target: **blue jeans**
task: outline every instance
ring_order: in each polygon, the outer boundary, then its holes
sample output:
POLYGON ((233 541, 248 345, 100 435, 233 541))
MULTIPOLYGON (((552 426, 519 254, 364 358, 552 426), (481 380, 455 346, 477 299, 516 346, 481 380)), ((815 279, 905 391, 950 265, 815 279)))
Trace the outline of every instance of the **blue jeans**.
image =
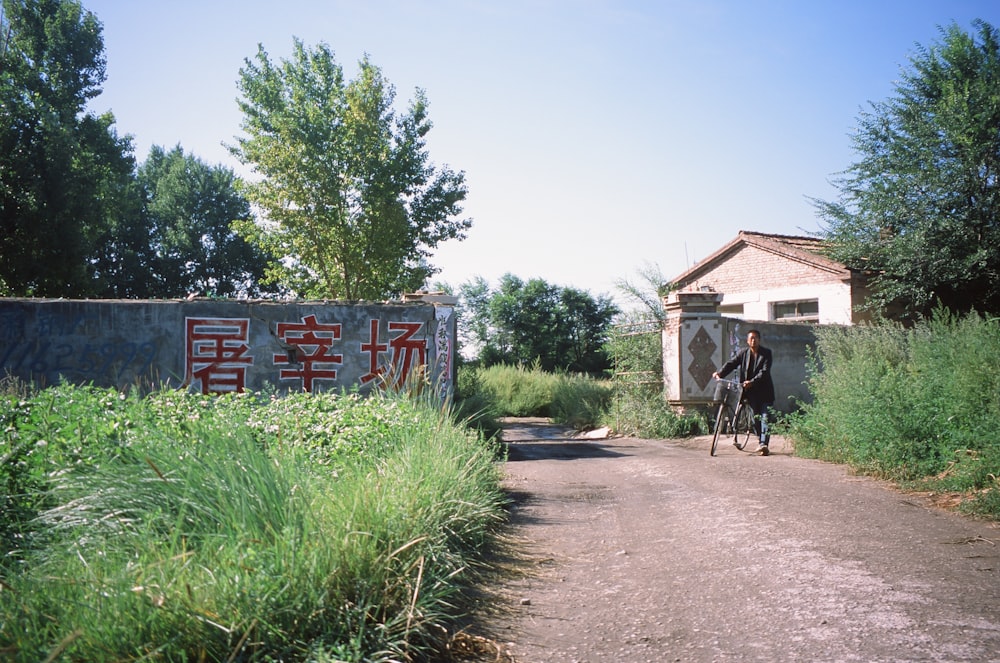
POLYGON ((769 403, 751 403, 755 415, 754 420, 754 429, 761 445, 769 445, 770 433, 768 423, 769 403))

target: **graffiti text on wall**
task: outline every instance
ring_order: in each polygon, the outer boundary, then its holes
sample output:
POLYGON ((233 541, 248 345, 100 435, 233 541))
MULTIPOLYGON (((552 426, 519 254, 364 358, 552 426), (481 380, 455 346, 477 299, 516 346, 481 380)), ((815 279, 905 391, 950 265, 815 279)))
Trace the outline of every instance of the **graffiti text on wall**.
POLYGON ((119 380, 128 375, 144 375, 149 372, 157 356, 157 347, 155 343, 114 342, 78 344, 42 338, 37 340, 8 343, 0 358, 0 366, 14 375, 24 372, 36 375, 63 376, 77 380, 96 380, 112 374, 119 380))
POLYGON ((157 344, 150 342, 80 342, 70 336, 92 321, 82 314, 71 316, 39 315, 34 338, 29 338, 25 331, 24 317, 16 312, 0 316, 0 365, 8 373, 31 375, 41 379, 47 378, 54 382, 62 377, 76 381, 99 381, 106 376, 113 375, 117 381, 148 373, 156 360, 158 352, 157 344))
POLYGON ((421 330, 423 323, 415 322, 388 322, 389 339, 387 343, 380 343, 378 320, 370 320, 369 340, 361 344, 361 353, 368 354, 369 364, 369 372, 361 378, 362 385, 390 372, 389 378, 397 388, 408 380, 413 365, 422 366, 426 363, 426 339, 413 338, 415 334, 421 330), (382 354, 390 354, 388 368, 381 360, 382 354), (400 332, 393 337, 392 332, 400 332))
POLYGON ((275 366, 290 366, 280 370, 279 380, 301 380, 303 389, 308 392, 314 392, 318 380, 337 380, 337 367, 343 363, 343 354, 333 353, 333 344, 341 339, 341 323, 324 324, 318 323, 315 315, 309 315, 302 318, 300 323, 277 323, 277 336, 286 348, 286 352, 272 355, 275 366))

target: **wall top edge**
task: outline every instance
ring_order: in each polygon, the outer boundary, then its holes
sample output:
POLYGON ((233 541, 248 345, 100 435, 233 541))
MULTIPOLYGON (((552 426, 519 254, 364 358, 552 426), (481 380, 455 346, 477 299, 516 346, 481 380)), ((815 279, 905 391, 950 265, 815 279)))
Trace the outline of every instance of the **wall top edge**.
POLYGON ((205 298, 201 297, 174 299, 85 299, 26 297, 0 297, 0 302, 41 304, 50 303, 97 303, 121 305, 170 305, 200 303, 266 306, 392 306, 406 307, 434 305, 447 305, 451 302, 434 300, 411 300, 403 301, 397 300, 379 301, 357 300, 289 300, 205 298))

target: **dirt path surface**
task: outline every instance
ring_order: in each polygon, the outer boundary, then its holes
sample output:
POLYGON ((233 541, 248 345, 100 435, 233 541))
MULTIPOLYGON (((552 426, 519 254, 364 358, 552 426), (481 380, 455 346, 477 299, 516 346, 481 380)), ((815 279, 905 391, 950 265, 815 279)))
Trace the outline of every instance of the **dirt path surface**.
POLYGON ((572 439, 566 431, 543 420, 508 421, 504 437, 509 449, 507 485, 515 501, 512 514, 515 535, 522 540, 531 561, 531 572, 503 587, 515 615, 497 626, 497 634, 517 663, 577 663, 743 661, 1000 661, 1000 528, 939 510, 920 498, 900 493, 877 481, 853 476, 843 467, 792 457, 782 439, 774 440, 770 457, 751 456, 726 445, 712 458, 706 440, 572 439))

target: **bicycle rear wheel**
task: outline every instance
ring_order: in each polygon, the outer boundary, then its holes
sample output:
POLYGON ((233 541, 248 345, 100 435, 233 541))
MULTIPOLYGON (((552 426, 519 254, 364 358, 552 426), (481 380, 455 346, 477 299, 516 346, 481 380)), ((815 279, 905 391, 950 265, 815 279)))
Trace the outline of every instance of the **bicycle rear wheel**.
POLYGON ((734 424, 733 428, 734 440, 734 444, 738 450, 746 450, 751 440, 756 437, 756 433, 754 425, 754 413, 752 408, 746 403, 741 403, 738 407, 734 417, 734 424))
POLYGON ((711 445, 710 452, 711 457, 715 455, 720 437, 727 435, 732 428, 731 423, 735 418, 733 411, 725 402, 720 404, 717 414, 714 429, 714 433, 711 445))

